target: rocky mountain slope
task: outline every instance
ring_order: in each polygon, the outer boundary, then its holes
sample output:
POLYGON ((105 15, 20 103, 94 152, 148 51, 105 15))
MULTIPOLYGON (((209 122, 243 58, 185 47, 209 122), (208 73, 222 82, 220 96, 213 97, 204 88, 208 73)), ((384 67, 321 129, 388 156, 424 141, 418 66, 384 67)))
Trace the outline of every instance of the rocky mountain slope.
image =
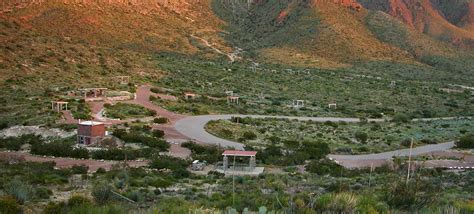
MULTIPOLYGON (((444 61, 459 56, 471 55, 474 48, 474 2, 470 0, 456 0, 450 1, 436 0, 231 0, 46 0, 4 0, 0 16, 2 22, 15 23, 23 29, 45 36, 70 40, 74 42, 141 52, 170 52, 211 57, 217 57, 225 53, 230 53, 238 47, 243 49, 247 57, 268 62, 327 68, 347 67, 355 63, 377 60, 407 63, 426 63, 426 57, 442 57, 444 61)), ((9 40, 22 40, 16 37, 9 40)))
POLYGON ((83 41, 97 45, 106 45, 118 48, 127 48, 141 51, 146 50, 154 51, 158 50, 185 53, 194 53, 199 50, 192 43, 190 34, 197 34, 210 39, 219 40, 215 32, 223 22, 214 16, 208 5, 210 1, 186 0, 95 0, 33 0, 27 1, 7 0, 1 13, 2 19, 9 19, 18 23, 23 27, 37 32, 45 36, 65 37, 83 41))
POLYGON ((381 10, 402 21, 408 26, 418 31, 429 35, 443 41, 450 42, 458 46, 463 46, 474 47, 474 32, 468 28, 474 23, 472 18, 473 14, 474 2, 467 0, 455 0, 451 1, 439 0, 391 0, 381 1, 361 0, 362 4, 368 9, 381 10))

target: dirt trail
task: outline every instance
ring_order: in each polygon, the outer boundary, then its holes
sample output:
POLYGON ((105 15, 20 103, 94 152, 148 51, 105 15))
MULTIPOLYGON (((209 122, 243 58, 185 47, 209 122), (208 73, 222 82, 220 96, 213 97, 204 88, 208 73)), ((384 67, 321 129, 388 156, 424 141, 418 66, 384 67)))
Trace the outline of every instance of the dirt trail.
POLYGON ((61 122, 68 124, 75 124, 79 121, 75 119, 74 118, 72 114, 71 111, 67 110, 66 111, 62 111, 64 120, 61 122))
POLYGON ((206 46, 210 48, 216 52, 222 55, 224 55, 228 57, 231 62, 232 63, 236 61, 236 55, 232 53, 226 53, 220 50, 212 45, 206 40, 203 38, 193 35, 190 36, 198 40, 199 40, 206 46))

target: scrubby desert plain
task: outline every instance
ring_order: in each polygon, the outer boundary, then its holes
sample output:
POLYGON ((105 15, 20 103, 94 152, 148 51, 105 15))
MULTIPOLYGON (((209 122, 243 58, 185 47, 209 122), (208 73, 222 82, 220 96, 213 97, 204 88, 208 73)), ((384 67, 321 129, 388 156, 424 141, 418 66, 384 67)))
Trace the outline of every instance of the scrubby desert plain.
POLYGON ((474 213, 474 2, 470 0, 97 0, 2 0, 0 8, 0 213, 301 213, 474 213), (86 120, 105 125, 105 135, 92 145, 79 145, 78 125, 86 120), (255 165, 264 171, 256 174, 246 173, 249 157, 229 157, 227 168, 222 172, 225 150, 256 151, 255 165), (202 169, 192 162, 196 160, 206 163, 202 169))

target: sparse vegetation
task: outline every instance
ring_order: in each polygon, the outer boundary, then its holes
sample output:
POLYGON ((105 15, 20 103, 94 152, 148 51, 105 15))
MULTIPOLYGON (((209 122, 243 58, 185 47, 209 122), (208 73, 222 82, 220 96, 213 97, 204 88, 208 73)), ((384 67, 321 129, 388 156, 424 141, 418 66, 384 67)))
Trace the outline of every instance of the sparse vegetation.
POLYGON ((232 121, 223 120, 210 122, 206 127, 207 131, 214 135, 227 139, 241 142, 249 146, 269 148, 270 146, 279 145, 288 148, 287 142, 295 141, 299 142, 319 140, 326 142, 331 149, 331 153, 348 153, 352 154, 369 153, 374 153, 399 149, 410 147, 410 138, 414 138, 415 142, 415 147, 421 145, 445 142, 449 141, 458 137, 461 132, 474 126, 473 120, 467 119, 461 119, 426 121, 408 122, 401 124, 397 122, 363 123, 336 123, 328 122, 324 123, 297 121, 278 119, 261 119, 241 118, 237 120, 235 117, 232 121), (244 140, 243 135, 248 132, 256 133, 256 138, 253 140, 244 140))
POLYGON ((147 109, 139 105, 134 104, 118 103, 114 105, 105 104, 104 106, 106 112, 106 116, 110 118, 116 118, 121 119, 134 118, 151 117, 156 115, 156 112, 152 110, 147 109))
POLYGON ((467 134, 463 136, 456 142, 456 146, 460 148, 466 148, 470 149, 474 148, 474 134, 467 134))

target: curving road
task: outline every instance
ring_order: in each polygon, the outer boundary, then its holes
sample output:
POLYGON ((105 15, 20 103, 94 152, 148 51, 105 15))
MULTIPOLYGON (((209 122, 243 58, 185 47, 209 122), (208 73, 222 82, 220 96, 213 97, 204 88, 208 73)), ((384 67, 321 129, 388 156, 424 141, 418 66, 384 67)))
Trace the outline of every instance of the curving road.
MULTIPOLYGON (((193 140, 197 142, 209 144, 219 145, 223 147, 232 147, 239 150, 244 150, 244 144, 219 138, 207 132, 204 128, 207 123, 214 120, 229 119, 233 117, 268 118, 286 119, 304 121, 327 122, 325 121, 354 123, 361 122, 359 118, 316 117, 275 116, 257 115, 242 115, 238 114, 216 115, 188 116, 174 113, 157 106, 149 101, 149 95, 158 95, 150 92, 150 86, 145 85, 138 87, 136 99, 124 102, 139 104, 146 108, 154 110, 160 115, 169 118, 171 123, 157 127, 163 130, 170 139, 178 139, 182 141, 188 139, 193 140)), ((358 166, 370 164, 379 161, 391 160, 395 156, 408 156, 410 152, 408 148, 399 150, 374 154, 358 155, 329 155, 329 157, 339 161, 358 166)), ((412 156, 447 150, 454 146, 454 142, 449 142, 440 144, 421 146, 412 149, 412 156)), ((462 118, 467 119, 473 119, 473 117, 448 117, 444 118, 413 119, 413 121, 449 120, 462 118)), ((96 113, 102 109, 104 103, 93 103, 93 112, 96 113)), ((369 122, 381 122, 386 121, 383 119, 369 119, 369 122)), ((116 123, 124 122, 126 121, 113 121, 116 123)))
MULTIPOLYGON (((231 114, 227 115, 207 115, 188 117, 177 121, 175 125, 175 129, 183 135, 191 139, 196 141, 210 144, 219 145, 225 147, 232 147, 236 149, 243 150, 244 146, 243 144, 219 138, 213 135, 208 133, 204 128, 207 123, 214 120, 230 119, 233 117, 240 117, 263 118, 271 118, 286 119, 304 121, 309 121, 324 122, 328 121, 335 122, 346 122, 353 123, 360 122, 360 119, 356 118, 346 118, 324 117, 305 117, 283 116, 275 116, 253 115, 248 115, 231 114)), ((368 120, 371 121, 380 122, 384 120, 378 119, 368 120)))
MULTIPOLYGON (((235 149, 242 150, 244 149, 244 144, 231 141, 219 138, 207 132, 204 128, 207 123, 214 120, 231 119, 231 117, 271 118, 286 119, 293 120, 323 122, 329 121, 336 122, 346 122, 353 123, 360 122, 360 119, 356 118, 346 118, 324 117, 303 117, 281 116, 244 115, 232 114, 228 115, 208 115, 188 117, 177 121, 174 126, 177 131, 183 135, 195 141, 210 144, 219 145, 225 147, 234 147, 235 149)), ((374 154, 358 155, 329 155, 329 157, 338 160, 356 161, 361 160, 369 161, 374 160, 389 160, 396 156, 408 156, 410 152, 409 149, 402 149, 393 151, 374 154)), ((444 151, 454 147, 454 142, 449 142, 445 143, 417 147, 412 149, 412 155, 414 156, 439 151, 444 151)), ((368 121, 380 122, 385 121, 382 119, 373 119, 368 121)), ((444 118, 434 118, 432 119, 422 119, 425 120, 438 120, 444 118)))

